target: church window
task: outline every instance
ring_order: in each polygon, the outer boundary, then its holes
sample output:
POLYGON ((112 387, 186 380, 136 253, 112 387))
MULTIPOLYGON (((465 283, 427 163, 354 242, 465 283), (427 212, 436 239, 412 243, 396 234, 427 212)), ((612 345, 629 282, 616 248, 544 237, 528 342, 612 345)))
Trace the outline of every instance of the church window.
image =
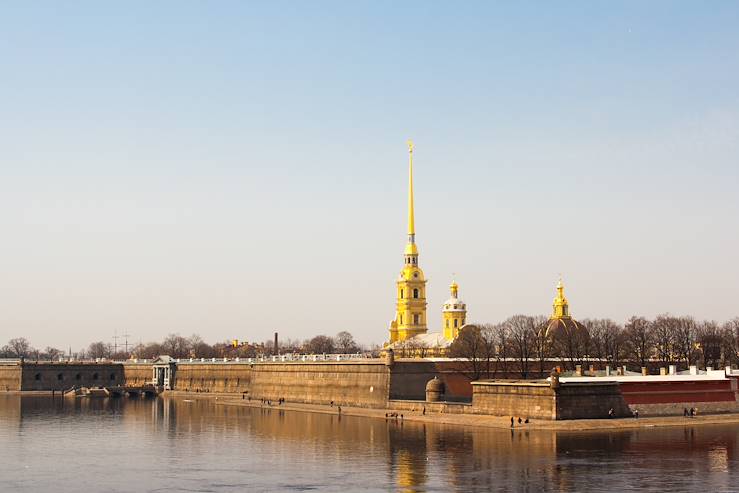
POLYGON ((419 291, 416 287, 413 291, 413 296, 415 299, 419 298, 419 291))
POLYGON ((404 297, 404 291, 402 288, 400 291, 400 298, 403 299, 404 297))

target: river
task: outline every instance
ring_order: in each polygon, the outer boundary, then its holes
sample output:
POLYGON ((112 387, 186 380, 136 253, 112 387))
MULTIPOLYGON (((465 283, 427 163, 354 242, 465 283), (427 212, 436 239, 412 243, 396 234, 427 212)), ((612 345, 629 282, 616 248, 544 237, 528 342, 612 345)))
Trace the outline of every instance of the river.
POLYGON ((0 490, 25 492, 130 491, 172 492, 385 491, 424 492, 477 491, 653 491, 658 492, 739 491, 739 426, 711 425, 584 433, 466 428, 353 417, 218 405, 212 400, 161 397, 149 399, 68 399, 0 394, 0 490))

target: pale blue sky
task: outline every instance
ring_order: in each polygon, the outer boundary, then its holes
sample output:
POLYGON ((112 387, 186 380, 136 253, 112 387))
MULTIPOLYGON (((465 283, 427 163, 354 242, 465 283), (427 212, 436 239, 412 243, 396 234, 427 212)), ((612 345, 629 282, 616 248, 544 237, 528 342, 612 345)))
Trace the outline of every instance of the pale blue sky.
POLYGON ((429 329, 440 328, 440 310, 454 271, 473 321, 496 322, 516 313, 549 313, 558 273, 563 273, 574 316, 616 318, 667 312, 723 320, 739 315, 739 194, 739 4, 733 2, 442 3, 438 2, 175 2, 92 2, 6 2, 0 8, 0 342, 23 334, 35 345, 80 346, 125 330, 136 340, 156 340, 171 332, 199 333, 210 342, 230 338, 265 340, 275 330, 292 339, 349 329, 362 342, 383 342, 394 311, 394 285, 405 241, 406 138, 416 141, 416 210, 420 263, 429 278, 429 329))

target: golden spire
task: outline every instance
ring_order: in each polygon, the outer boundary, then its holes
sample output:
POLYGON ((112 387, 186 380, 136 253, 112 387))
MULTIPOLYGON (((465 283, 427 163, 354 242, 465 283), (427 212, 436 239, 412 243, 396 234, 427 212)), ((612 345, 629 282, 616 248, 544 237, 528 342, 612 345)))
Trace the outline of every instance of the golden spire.
POLYGON ((409 178, 408 201, 408 229, 409 241, 412 241, 415 234, 414 215, 413 181, 413 153, 414 145, 412 141, 408 139, 407 143, 409 151, 409 178))
POLYGON ((553 303, 553 313, 552 318, 562 319, 563 318, 570 318, 568 302, 564 294, 564 287, 561 275, 560 276, 558 283, 556 287, 557 291, 557 295, 553 303))

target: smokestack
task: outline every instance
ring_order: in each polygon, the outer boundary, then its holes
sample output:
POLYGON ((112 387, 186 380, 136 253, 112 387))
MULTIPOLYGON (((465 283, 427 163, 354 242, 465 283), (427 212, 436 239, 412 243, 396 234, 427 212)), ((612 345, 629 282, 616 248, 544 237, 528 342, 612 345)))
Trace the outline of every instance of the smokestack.
POLYGON ((276 331, 274 334, 274 353, 275 355, 279 355, 278 342, 278 334, 276 331))

